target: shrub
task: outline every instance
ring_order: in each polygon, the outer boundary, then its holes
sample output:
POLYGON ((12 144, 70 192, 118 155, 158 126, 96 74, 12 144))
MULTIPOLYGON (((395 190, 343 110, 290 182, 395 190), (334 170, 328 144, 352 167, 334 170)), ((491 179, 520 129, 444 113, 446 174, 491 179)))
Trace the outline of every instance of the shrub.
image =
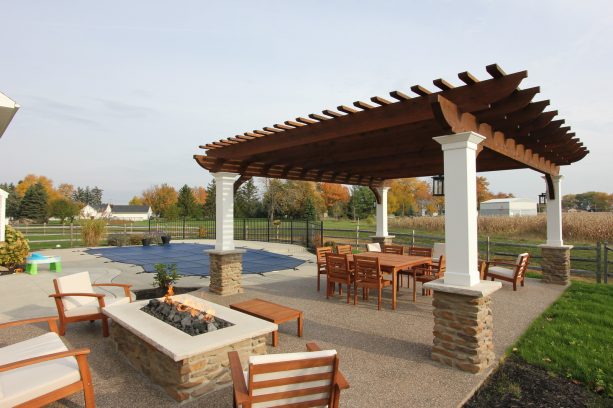
POLYGON ((180 278, 177 272, 176 264, 170 264, 168 265, 160 263, 154 264, 155 271, 153 282, 153 286, 165 292, 170 285, 174 285, 180 278))
POLYGON ((5 242, 0 243, 0 265, 8 268, 11 273, 17 266, 25 263, 25 260, 30 250, 29 245, 23 234, 7 224, 5 232, 5 242))
POLYGON ((141 245, 143 240, 144 236, 143 234, 129 234, 127 238, 130 245, 141 245))
POLYGON ((126 234, 120 233, 122 234, 112 234, 108 236, 107 240, 107 244, 110 246, 116 246, 120 247, 128 244, 128 237, 126 234))
POLYGON ((199 226, 198 231, 198 238, 200 238, 202 239, 206 237, 207 231, 205 227, 201 226, 199 226))
POLYGON ((80 224, 81 226, 81 235, 85 246, 94 246, 98 245, 103 236, 106 234, 107 227, 106 220, 102 219, 94 219, 92 220, 82 220, 80 224))

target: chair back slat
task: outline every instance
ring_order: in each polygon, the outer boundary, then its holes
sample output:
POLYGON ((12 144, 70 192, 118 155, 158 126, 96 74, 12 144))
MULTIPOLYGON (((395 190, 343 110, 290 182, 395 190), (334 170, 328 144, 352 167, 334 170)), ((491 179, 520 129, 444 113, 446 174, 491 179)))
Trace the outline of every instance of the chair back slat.
POLYGON ((351 254, 352 254, 352 246, 348 244, 346 245, 337 245, 336 249, 336 253, 340 255, 351 254))
POLYGON ((321 264, 325 264, 326 260, 325 254, 328 253, 333 253, 333 248, 331 247, 320 247, 316 248, 316 255, 317 263, 321 264))
POLYGON ((326 256, 326 272, 329 277, 333 278, 344 279, 348 281, 350 280, 350 272, 348 260, 347 255, 342 255, 327 253, 326 256))
POLYGON ((380 281, 382 277, 381 272, 379 261, 378 257, 371 257, 354 255, 354 259, 355 277, 356 282, 369 282, 376 283, 380 281))
POLYGON ((402 245, 386 244, 382 246, 382 252, 385 253, 403 255, 405 251, 404 252, 404 248, 402 245))
POLYGON ((419 247, 411 246, 409 250, 409 255, 416 256, 432 257, 432 248, 423 247, 419 247))

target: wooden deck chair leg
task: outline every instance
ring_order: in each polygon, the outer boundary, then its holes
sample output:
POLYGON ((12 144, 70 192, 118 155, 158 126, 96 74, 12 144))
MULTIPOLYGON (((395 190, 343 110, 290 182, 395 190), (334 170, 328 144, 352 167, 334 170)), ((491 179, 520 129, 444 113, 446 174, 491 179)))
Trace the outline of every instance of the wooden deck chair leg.
POLYGON ((357 303, 357 297, 358 289, 356 284, 354 284, 354 287, 353 302, 355 306, 357 303))
POLYGON ((349 305, 350 301, 351 288, 350 284, 347 284, 347 302, 349 305))
POLYGON ((524 287, 524 285, 525 277, 522 276, 521 282, 521 286, 524 287))
POLYGON ((86 408, 95 408, 95 400, 91 374, 87 360, 87 355, 77 355, 76 357, 80 372, 83 383, 83 388, 85 403, 86 408))
POLYGON ((517 283, 515 279, 513 282, 513 290, 516 291, 517 289, 517 283))
POLYGON ((319 293, 320 289, 320 276, 321 276, 318 272, 317 277, 317 290, 319 293))
POLYGON ((108 318, 105 316, 103 316, 102 319, 102 325, 103 333, 103 337, 108 337, 109 335, 109 331, 108 318))
POLYGON ((413 289, 412 294, 413 301, 415 304, 416 300, 416 274, 413 274, 413 289))
POLYGON ((382 292, 382 288, 383 287, 379 286, 378 291, 378 310, 381 310, 381 304, 382 292))

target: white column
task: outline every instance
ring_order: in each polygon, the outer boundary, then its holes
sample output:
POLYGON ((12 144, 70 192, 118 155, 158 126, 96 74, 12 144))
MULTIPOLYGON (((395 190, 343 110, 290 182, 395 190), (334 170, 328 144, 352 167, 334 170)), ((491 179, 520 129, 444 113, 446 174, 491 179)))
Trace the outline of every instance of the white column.
POLYGON ((563 246, 562 229, 562 211, 561 200, 562 202, 561 185, 562 175, 555 176, 552 176, 554 193, 555 197, 554 199, 549 199, 549 193, 546 207, 547 219, 547 240, 546 245, 550 246, 559 247, 563 246))
POLYGON ((445 234, 446 270, 444 278, 445 285, 466 286, 474 286, 480 282, 480 276, 478 270, 477 202, 476 195, 476 152, 478 144, 486 138, 473 132, 465 132, 446 136, 434 137, 433 139, 442 145, 444 157, 445 207, 445 234))
POLYGON ((6 212, 6 200, 8 196, 7 192, 1 189, 0 190, 0 242, 4 242, 5 238, 6 212))
POLYGON ((220 251, 229 251, 235 249, 234 242, 234 215, 233 211, 234 201, 234 183, 238 176, 236 173, 219 172, 211 174, 215 177, 216 187, 216 239, 215 250, 220 251))
POLYGON ((388 237, 388 227, 387 204, 387 194, 390 187, 378 187, 377 190, 379 192, 381 200, 381 204, 377 203, 376 208, 376 237, 388 237))

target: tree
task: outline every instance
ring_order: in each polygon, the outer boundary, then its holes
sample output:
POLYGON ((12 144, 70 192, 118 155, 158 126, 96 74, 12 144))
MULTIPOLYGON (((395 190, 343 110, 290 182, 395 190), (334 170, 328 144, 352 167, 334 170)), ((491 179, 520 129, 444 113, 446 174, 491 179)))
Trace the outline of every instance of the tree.
POLYGON ((57 191, 59 195, 67 199, 71 199, 73 196, 75 190, 73 184, 63 183, 58 186, 57 191))
POLYGON ((374 214, 375 210, 375 197, 372 191, 368 187, 362 186, 353 186, 349 203, 350 216, 352 216, 354 220, 358 218, 362 219, 366 218, 370 215, 374 214))
POLYGON ((284 206, 284 202, 287 197, 284 193, 285 187, 285 183, 277 179, 267 178, 264 183, 265 189, 263 197, 263 204, 267 211, 269 220, 273 221, 276 213, 284 206))
POLYGON ((167 184, 153 186, 142 193, 144 203, 152 208, 152 211, 159 216, 163 217, 168 209, 177 202, 177 193, 175 189, 167 184))
POLYGON ((29 174, 17 184, 16 189, 17 194, 20 198, 24 197, 27 190, 32 186, 38 183, 42 185, 48 197, 52 197, 57 194, 53 188, 53 184, 52 180, 44 176, 38 176, 33 174, 29 174))
POLYGON ((89 204, 94 207, 98 207, 102 205, 103 190, 96 186, 91 190, 91 201, 89 204))
POLYGON ((142 197, 136 196, 135 196, 129 201, 129 205, 145 205, 145 204, 142 197))
POLYGON ((480 209, 480 203, 491 199, 493 195, 489 189, 489 182, 485 177, 481 176, 477 176, 476 182, 477 194, 477 208, 480 209))
POLYGON ((15 186, 12 182, 11 184, 0 184, 0 189, 7 191, 8 195, 6 202, 6 215, 10 218, 19 218, 19 210, 21 199, 18 195, 15 186))
POLYGON ((74 202, 68 199, 64 198, 58 198, 51 201, 49 205, 49 212, 50 216, 54 217, 59 218, 62 224, 67 218, 71 223, 74 219, 79 213, 79 206, 74 202))
POLYGON ((567 194, 562 197, 562 208, 565 210, 573 209, 577 209, 578 207, 576 196, 575 194, 567 194))
POLYGON ((203 214, 205 218, 215 218, 216 204, 215 205, 216 199, 216 184, 214 179, 207 185, 207 191, 206 200, 203 206, 203 214))
POLYGON ((345 208, 349 201, 350 197, 349 190, 344 185, 333 183, 322 183, 318 186, 322 196, 326 210, 331 215, 338 217, 345 213, 345 208))
POLYGON ((206 201, 207 194, 207 190, 205 187, 199 186, 194 186, 193 188, 192 186, 192 191, 197 203, 203 206, 206 201))
POLYGON ((190 187, 186 184, 179 190, 177 202, 178 215, 182 217, 193 217, 198 215, 199 211, 198 205, 190 187))
POLYGON ((576 195, 575 198, 577 208, 587 211, 610 211, 613 205, 613 200, 611 195, 604 192, 599 192, 592 191, 588 192, 582 193, 576 195))
POLYGON ((28 188, 21 202, 19 213, 20 217, 34 220, 41 223, 47 221, 48 207, 47 209, 48 197, 45 188, 42 183, 37 183, 28 188))
POLYGON ((241 186, 238 190, 235 197, 235 216, 238 217, 252 218, 256 217, 262 213, 262 205, 258 196, 258 191, 253 179, 250 179, 241 186))

